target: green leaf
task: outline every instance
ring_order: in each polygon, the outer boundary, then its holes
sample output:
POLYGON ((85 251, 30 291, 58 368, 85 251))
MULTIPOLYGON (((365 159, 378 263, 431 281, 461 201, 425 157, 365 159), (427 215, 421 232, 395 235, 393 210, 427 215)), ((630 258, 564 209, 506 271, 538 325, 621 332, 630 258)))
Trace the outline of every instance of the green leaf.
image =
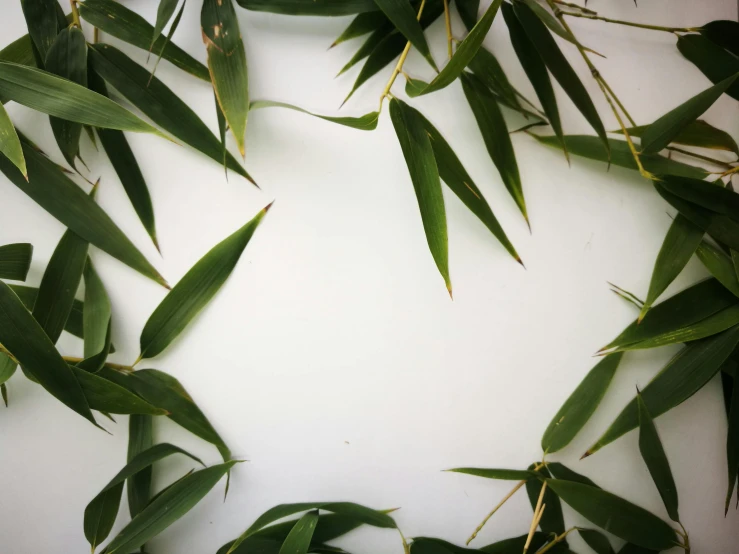
POLYGON ((8 285, 0 281, 0 342, 17 360, 24 368, 32 374, 45 389, 63 403, 92 423, 97 425, 81 387, 73 372, 59 354, 41 327, 8 285))
POLYGON ((396 98, 390 101, 390 115, 407 164, 416 195, 428 244, 436 265, 444 280, 450 296, 452 292, 448 263, 448 244, 445 208, 440 179, 430 139, 424 127, 424 122, 418 111, 396 98))
POLYGON ((412 97, 428 94, 442 89, 454 82, 474 58, 480 49, 483 41, 489 30, 503 0, 493 0, 483 16, 461 43, 452 57, 447 64, 433 80, 419 91, 412 88, 406 87, 407 94, 412 97))
POLYGON ((478 19, 480 0, 455 0, 455 4, 460 17, 468 31, 474 27, 478 19))
POLYGON ((605 535, 595 530, 578 528, 578 532, 586 544, 596 552, 596 554, 615 554, 613 548, 605 535))
POLYGON ((167 46, 170 42, 179 25, 186 6, 186 0, 183 0, 182 4, 173 21, 169 31, 166 36, 165 40, 160 50, 153 68, 151 73, 152 77, 156 72, 156 70, 163 56, 165 50, 167 46))
MULTIPOLYGON (((112 87, 163 129, 175 137, 221 164, 223 156, 222 146, 219 140, 193 111, 156 77, 152 77, 149 72, 114 47, 102 43, 90 47, 90 59, 93 69, 112 87)), ((228 153, 227 160, 228 168, 251 180, 244 168, 228 153)))
MULTIPOLYGON (((11 43, 0 51, 0 60, 34 67, 36 66, 36 61, 33 54, 33 44, 29 35, 27 34, 11 43)), ((8 99, 2 99, 3 103, 8 99)))
MULTIPOLYGON (((520 554, 524 547, 528 538, 528 534, 521 536, 503 540, 478 549, 482 552, 489 554, 520 554)), ((530 546, 530 552, 536 552, 548 542, 549 536, 545 533, 536 531, 533 535, 530 546)), ((554 548, 549 551, 553 553, 557 552, 554 548)))
POLYGON ((528 470, 496 469, 462 467, 447 470, 445 471, 465 474, 484 478, 488 479, 520 481, 529 479, 536 476, 533 472, 528 470))
MULTIPOLYGON (((724 332, 701 341, 694 342, 681 350, 657 375, 642 392, 643 399, 653 417, 657 417, 677 406, 689 398, 704 386, 719 370, 739 342, 739 325, 724 332)), ((606 431, 588 450, 585 455, 590 455, 639 426, 637 402, 635 398, 622 411, 606 431)))
POLYGON ((700 30, 700 34, 707 38, 712 42, 739 56, 739 41, 737 38, 739 31, 739 22, 728 20, 716 20, 703 25, 700 30))
MULTIPOLYGON (((71 312, 65 325, 64 330, 79 338, 83 338, 83 302, 78 300, 74 300, 71 312)), ((38 288, 12 284, 14 285, 9 285, 13 291, 19 298, 29 311, 32 310, 38 293, 38 288)), ((111 345, 111 354, 114 350, 111 345)))
POLYGON ((193 508, 237 462, 231 461, 194 472, 179 481, 157 497, 128 524, 106 547, 106 554, 126 554, 133 551, 159 534, 193 508))
POLYGON ((481 551, 456 546, 446 541, 436 538, 418 537, 414 537, 410 546, 410 554, 459 554, 476 553, 481 551))
POLYGON ((110 301, 104 286, 89 257, 84 268, 85 296, 83 312, 84 344, 84 353, 85 361, 98 359, 86 366, 78 365, 88 371, 96 372, 101 368, 109 353, 110 345, 110 333, 112 310, 110 301))
MULTIPOLYGON (((640 160, 647 171, 654 174, 670 175, 700 179, 706 177, 709 173, 704 169, 693 166, 658 155, 640 156, 640 160)), ((565 146, 569 152, 577 156, 581 156, 589 159, 608 163, 609 159, 602 147, 598 138, 586 135, 569 135, 564 138, 565 146)), ((638 169, 626 142, 618 140, 609 139, 610 147, 610 164, 634 170, 638 169)), ((539 142, 559 149, 560 144, 555 136, 543 137, 532 135, 539 142)))
MULTIPOLYGON (((560 500, 551 488, 547 488, 544 492, 543 500, 542 504, 546 504, 546 508, 542 515, 539 526, 542 532, 546 533, 559 535, 565 532, 565 524, 560 500)), ((543 485, 542 478, 545 479, 552 477, 550 473, 544 466, 534 473, 539 475, 537 478, 531 478, 526 481, 526 490, 532 510, 536 508, 541 492, 543 485)), ((533 465, 528 469, 534 469, 533 465)))
POLYGON ((31 264, 33 251, 33 245, 28 243, 14 243, 0 246, 0 278, 21 281, 25 281, 31 264))
POLYGON ((343 67, 337 75, 337 77, 343 74, 355 65, 372 54, 372 53, 393 30, 393 26, 388 23, 388 24, 374 31, 363 43, 348 62, 343 67))
POLYGON ((318 509, 344 515, 371 526, 382 528, 397 528, 394 521, 388 514, 349 502, 321 502, 313 503, 281 504, 270 509, 261 515, 231 546, 226 554, 232 554, 247 539, 274 522, 294 514, 318 509))
POLYGON ((234 269, 241 255, 269 208, 268 206, 237 231, 214 247, 196 263, 168 294, 151 315, 143 329, 140 339, 140 359, 153 357, 161 353, 185 328, 216 294, 234 269))
MULTIPOLYGON (((45 68, 49 72, 87 88, 87 48, 84 35, 78 27, 72 26, 61 31, 49 50, 45 62, 45 68)), ((82 125, 52 116, 50 120, 52 129, 57 143, 66 161, 71 167, 75 169, 75 160, 79 155, 79 144, 82 131, 82 125)))
POLYGON ((379 11, 375 12, 368 12, 357 15, 336 40, 331 44, 330 49, 342 43, 365 35, 376 31, 383 27, 387 27, 388 20, 384 13, 379 11))
POLYGON ((418 112, 430 140, 440 177, 465 205, 470 209, 501 243, 516 261, 522 263, 518 254, 506 235, 482 194, 469 175, 448 143, 435 127, 423 116, 423 115, 418 112))
POLYGON ((705 241, 702 241, 696 251, 697 256, 704 265, 715 278, 725 287, 739 298, 739 280, 732 259, 728 256, 719 248, 705 241))
POLYGON ((287 15, 320 16, 342 16, 374 11, 379 8, 373 0, 237 0, 239 5, 249 10, 266 12, 287 15))
POLYGON ((177 7, 179 0, 159 0, 159 3, 156 20, 149 49, 152 50, 155 43, 160 38, 165 27, 172 17, 177 7))
POLYGON ((735 74, 698 94, 661 117, 647 127, 641 135, 641 151, 646 154, 654 154, 665 148, 684 130, 693 123, 718 100, 721 95, 734 83, 739 74, 735 74))
POLYGON ((51 47, 58 34, 59 30, 57 14, 58 2, 55 0, 22 0, 21 5, 29 32, 36 50, 40 57, 41 61, 45 60, 48 51, 51 47))
POLYGON ((4 154, 21 172, 27 178, 27 171, 25 159, 23 155, 21 144, 14 126, 7 112, 2 104, 0 104, 0 153, 4 154))
POLYGON ((737 299, 717 281, 712 278, 692 286, 673 296, 651 309, 641 321, 637 319, 612 341, 601 350, 641 348, 640 344, 654 341, 660 338, 668 338, 685 330, 690 330, 713 317, 737 306, 737 299))
POLYGON ((237 17, 231 0, 204 0, 201 15, 201 27, 203 40, 206 45, 210 75, 219 105, 226 120, 233 133, 242 158, 245 153, 245 134, 249 102, 247 65, 244 45, 239 28, 237 17))
POLYGON ((142 49, 160 52, 162 57, 177 67, 204 81, 210 82, 210 75, 207 67, 182 50, 176 45, 160 35, 151 48, 151 40, 155 29, 143 18, 117 1, 111 0, 85 0, 78 6, 81 17, 102 31, 116 38, 142 49))
POLYGON ((4 157, 0 156, 0 170, 6 177, 50 214, 82 238, 144 275, 166 286, 166 281, 136 248, 104 211, 52 162, 29 145, 22 144, 29 171, 29 182, 25 179, 15 166, 4 157))
POLYGON ((140 453, 128 462, 126 466, 89 502, 84 511, 84 533, 93 550, 103 541, 107 538, 115 522, 121 499, 124 482, 142 471, 151 470, 154 463, 174 454, 182 454, 203 465, 201 460, 184 450, 171 444, 163 443, 154 446, 140 453))
MULTIPOLYGON (((680 131, 677 135, 672 138, 672 143, 690 146, 717 150, 730 151, 739 156, 739 147, 732 137, 728 133, 713 126, 703 120, 699 119, 690 123, 680 131)), ((633 137, 641 137, 645 131, 650 126, 639 126, 627 128, 629 135, 633 137)), ((620 129, 613 132, 623 134, 620 129)))
POLYGON ((733 379, 733 383, 728 421, 727 442, 727 448, 728 487, 725 504, 725 514, 728 513, 729 506, 739 474, 739 379, 736 375, 733 379))
POLYGON ((669 228, 655 262, 646 299, 639 315, 639 320, 644 317, 653 304, 681 272, 697 249, 705 232, 686 218, 678 214, 669 228))
POLYGON ((231 456, 229 449, 189 394, 176 378, 155 369, 148 369, 131 372, 118 372, 105 367, 98 373, 103 377, 137 394, 151 404, 167 411, 169 418, 195 435, 217 447, 224 461, 228 461, 231 456))
POLYGON ((41 70, 7 62, 0 62, 0 95, 35 110, 63 119, 93 126, 123 130, 157 133, 155 129, 118 104, 80 85, 41 70))
POLYGON ((606 357, 593 367, 587 375, 565 402, 554 417, 544 433, 541 443, 542 449, 547 453, 557 452, 569 444, 585 425, 597 408, 605 395, 622 358, 622 354, 618 353, 606 357))
POLYGON ((517 1, 514 5, 514 11, 523 28, 549 70, 600 138, 606 153, 609 153, 609 144, 604 127, 596 109, 587 91, 554 40, 547 28, 531 10, 527 5, 517 1))
MULTIPOLYGON (((534 0, 522 0, 551 31, 572 44, 577 45, 578 43, 574 36, 562 26, 562 24, 545 8, 534 0)), ((582 47, 587 51, 594 53, 597 55, 602 55, 586 47, 582 47)))
POLYGON ((81 281, 87 257, 89 243, 68 229, 63 235, 53 253, 44 273, 33 308, 32 314, 52 343, 56 343, 70 315, 77 290, 81 281))
MULTIPOLYGON (((677 46, 682 55, 691 62, 712 82, 716 84, 736 74, 739 70, 739 59, 700 34, 678 35, 677 46)), ((739 100, 739 83, 735 82, 725 91, 729 96, 739 100)))
POLYGON ((660 183, 669 192, 681 198, 713 212, 735 218, 739 218, 739 194, 727 188, 702 180, 681 178, 671 175, 665 175, 660 183))
MULTIPOLYGON (((152 447, 153 443, 152 429, 153 425, 153 417, 148 415, 132 414, 129 418, 129 433, 127 453, 127 462, 131 462, 138 455, 152 447)), ((135 517, 149 502, 151 495, 152 467, 149 466, 128 477, 126 481, 129 511, 131 518, 135 517)))
POLYGON ((122 414, 167 415, 166 410, 154 406, 128 390, 103 377, 76 366, 70 366, 83 391, 91 408, 107 414, 122 414))
MULTIPOLYGON (((96 129, 102 145, 133 207, 155 246, 159 251, 153 207, 149 191, 146 182, 136 159, 123 132, 115 130, 103 129, 96 129)), ((108 96, 108 92, 104 82, 94 71, 89 71, 89 87, 102 95, 108 96)))
POLYGON ((597 484, 587 477, 572 470, 560 463, 556 462, 547 462, 547 468, 553 477, 559 480, 563 480, 572 481, 589 485, 593 487, 600 488, 597 484))
POLYGON ((666 454, 654 423, 640 393, 637 391, 637 397, 639 424, 639 446, 641 454, 666 508, 669 516, 674 522, 679 522, 678 501, 678 495, 675 483, 666 454))
POLYGON ((587 519, 599 527, 614 535, 637 545, 658 550, 667 550, 677 545, 677 538, 673 529, 665 522, 648 511, 604 490, 583 484, 569 481, 547 480, 547 483, 562 500, 587 519))
POLYGON ((273 107, 279 107, 292 110, 309 115, 334 123, 359 130, 367 131, 376 130, 379 117, 379 112, 371 112, 359 117, 340 117, 326 116, 314 113, 293 105, 285 103, 265 100, 266 101, 253 101, 249 110, 254 110, 273 107))
POLYGON ((306 513, 297 521, 280 548, 279 554, 308 554, 311 544, 312 537, 319 519, 318 509, 306 513))
POLYGON ((464 74, 461 79, 465 95, 476 120, 489 154, 497 169, 505 186, 523 215, 527 223, 529 222, 520 176, 513 146, 502 114, 494 96, 490 93, 482 82, 472 75, 464 74))
POLYGON ((434 69, 438 71, 437 67, 432 56, 422 28, 415 13, 411 4, 408 0, 375 0, 376 4, 387 17, 403 35, 424 57, 434 69))
MULTIPOLYGON (((563 149, 567 158, 569 146, 565 140, 555 95, 545 63, 537 51, 535 46, 527 35, 525 30, 519 21, 511 5, 504 3, 502 7, 503 16, 509 31, 511 41, 515 52, 528 78, 531 83, 555 134, 552 140, 556 141, 556 145, 563 149)), ((602 148, 598 148, 598 154, 603 153, 602 148)))

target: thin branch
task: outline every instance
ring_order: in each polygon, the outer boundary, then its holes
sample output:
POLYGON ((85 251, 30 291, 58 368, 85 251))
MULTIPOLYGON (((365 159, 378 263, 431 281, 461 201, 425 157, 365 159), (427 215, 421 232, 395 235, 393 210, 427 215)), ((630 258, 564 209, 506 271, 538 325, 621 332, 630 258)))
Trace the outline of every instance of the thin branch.
POLYGON ((452 50, 453 38, 449 5, 449 0, 444 0, 443 3, 444 4, 445 22, 447 38, 448 56, 450 60, 453 55, 453 48, 452 50))
POLYGON ((81 22, 79 13, 78 8, 78 0, 70 0, 71 10, 74 25, 81 29, 81 22))
POLYGON ((544 554, 554 547, 557 543, 558 544, 564 540, 568 534, 577 529, 576 527, 572 527, 557 537, 552 541, 539 550, 536 554, 544 554))
POLYGON ((676 147, 669 146, 665 148, 670 151, 693 157, 713 164, 718 165, 725 167, 728 169, 735 167, 730 164, 731 163, 697 153, 686 150, 676 147))
POLYGON ((563 15, 601 21, 616 24, 639 28, 672 33, 687 33, 698 32, 702 29, 699 27, 668 27, 652 25, 613 19, 596 15, 594 13, 570 12, 557 9, 563 15))

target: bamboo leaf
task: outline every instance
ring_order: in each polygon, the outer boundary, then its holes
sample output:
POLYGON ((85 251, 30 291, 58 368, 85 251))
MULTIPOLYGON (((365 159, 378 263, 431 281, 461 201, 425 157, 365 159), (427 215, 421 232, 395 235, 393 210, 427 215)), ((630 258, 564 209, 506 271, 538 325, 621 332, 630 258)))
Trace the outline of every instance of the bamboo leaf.
POLYGON ((85 296, 83 312, 84 344, 84 356, 87 360, 77 366, 93 373, 99 371, 108 355, 110 347, 110 334, 112 308, 105 288, 89 257, 84 268, 85 296))
POLYGON ((483 41, 489 30, 503 0, 493 0, 483 16, 460 44, 453 56, 437 76, 419 91, 411 87, 406 87, 407 94, 412 97, 424 95, 441 90, 455 81, 474 58, 480 49, 483 41))
MULTIPOLYGON (((132 414, 129 418, 129 433, 127 455, 127 462, 129 463, 140 454, 152 447, 153 443, 152 429, 153 425, 153 417, 148 415, 132 414)), ((128 505, 131 518, 135 517, 149 502, 151 495, 152 467, 149 466, 128 477, 126 481, 128 505)))
POLYGON ((152 50, 156 41, 160 38, 165 27, 172 17, 177 7, 179 0, 159 0, 159 5, 157 11, 157 15, 151 42, 149 49, 152 50))
POLYGON ((470 549, 457 546, 441 539, 424 537, 414 537, 410 547, 410 554, 460 554, 477 553, 481 551, 470 549))
POLYGON ((266 12, 287 15, 318 16, 342 16, 374 11, 379 8, 373 0, 237 0, 239 5, 249 10, 266 12))
MULTIPOLYGON (((36 61, 33 54, 33 43, 30 36, 26 34, 8 45, 0 51, 0 60, 34 67, 36 66, 36 61)), ((2 99, 4 104, 8 99, 2 99)))
POLYGON ((41 61, 45 60, 48 52, 57 36, 59 30, 57 12, 58 4, 56 0, 22 0, 21 5, 29 32, 41 61))
MULTIPOLYGON (((677 46, 682 55, 691 62, 713 83, 717 84, 739 72, 739 59, 702 35, 696 34, 678 35, 677 46)), ((735 82, 725 91, 729 96, 739 100, 739 83, 735 82)))
POLYGON ((597 484, 587 477, 572 470, 560 463, 556 462, 547 462, 547 468, 553 477, 559 480, 563 480, 572 481, 585 484, 593 487, 600 488, 597 484))
POLYGON ((418 112, 429 137, 439 172, 441 178, 466 206, 470 209, 501 243, 516 261, 522 263, 518 254, 506 235, 481 192, 475 184, 448 143, 435 127, 422 115, 418 112))
POLYGON ((157 51, 165 59, 177 67, 204 81, 211 82, 208 68, 185 52, 172 42, 161 36, 157 38, 152 47, 151 40, 155 29, 143 18, 117 1, 111 0, 85 0, 78 6, 81 17, 105 33, 144 50, 157 51))
POLYGON ((488 479, 521 481, 536 477, 533 471, 525 470, 474 468, 465 467, 445 470, 449 472, 460 473, 484 478, 488 479))
POLYGON ((0 354, 0 395, 1 395, 6 408, 8 407, 8 396, 6 384, 9 379, 14 375, 17 369, 17 366, 16 362, 4 354, 0 354))
MULTIPOLYGON (((653 417, 658 417, 688 399, 705 385, 719 370, 739 342, 739 325, 724 332, 701 341, 694 342, 681 350, 642 391, 643 399, 653 417)), ((590 455, 638 426, 638 410, 636 398, 626 406, 604 434, 587 450, 586 455, 590 455)))
POLYGON ((240 229, 217 245, 195 264, 168 294, 151 315, 142 332, 140 339, 141 352, 139 359, 154 357, 162 352, 176 338, 215 295, 230 275, 251 238, 270 206, 268 206, 240 229))
POLYGON ((682 178, 667 174, 660 183, 670 193, 713 212, 735 218, 739 218, 739 194, 727 188, 702 180, 682 178))
POLYGON ((24 368, 32 374, 45 389, 63 403, 92 423, 97 425, 81 387, 73 372, 59 354, 40 326, 8 285, 0 281, 0 342, 17 360, 24 368))
POLYGON ((622 354, 618 353, 604 358, 592 369, 564 403, 552 420, 544 433, 541 443, 542 449, 547 453, 557 452, 569 444, 589 420, 605 395, 622 358, 622 354))
POLYGON ((20 171, 27 178, 27 171, 25 159, 23 153, 21 144, 14 126, 7 112, 2 104, 0 104, 0 153, 4 154, 20 171))
POLYGON ((126 389, 103 377, 76 366, 71 366, 72 371, 79 382, 91 408, 107 414, 122 414, 167 415, 166 410, 157 407, 147 402, 126 389))
POLYGON ((337 77, 343 74, 355 65, 372 54, 379 45, 390 35, 394 28, 388 23, 388 24, 374 31, 363 43, 348 62, 343 67, 337 75, 337 77))
POLYGON ((718 100, 721 95, 734 83, 739 74, 735 74, 700 93, 664 115, 648 126, 641 135, 641 151, 646 154, 654 154, 665 148, 684 130, 693 123, 718 100))
POLYGON ((359 117, 337 117, 320 115, 290 104, 280 102, 263 100, 264 101, 255 101, 251 103, 250 110, 254 110, 273 107, 279 107, 288 109, 312 116, 331 122, 359 130, 367 131, 376 130, 379 117, 379 112, 371 112, 359 117))
POLYGON ((598 554, 615 554, 613 548, 605 535, 595 530, 578 528, 578 532, 586 544, 598 554))
POLYGON ((679 522, 678 501, 678 494, 670 466, 656 427, 640 393, 637 391, 637 399, 639 423, 639 446, 641 454, 666 508, 669 516, 674 522, 679 522))
POLYGON ((186 6, 186 0, 183 0, 182 4, 173 21, 169 31, 166 36, 165 40, 160 50, 158 55, 153 69, 152 70, 152 77, 156 72, 156 70, 164 54, 164 51, 171 40, 179 25, 186 6))
POLYGON ((131 552, 159 534, 193 508, 237 462, 231 461, 204 469, 195 472, 176 483, 163 493, 157 497, 128 524, 106 547, 106 554, 122 554, 131 552))
MULTIPOLYGON (((482 552, 489 554, 520 554, 522 551, 528 539, 528 534, 521 536, 503 540, 478 549, 482 552)), ((549 541, 549 536, 545 533, 536 531, 533 535, 530 545, 530 552, 537 552, 549 541)), ((550 552, 554 553, 558 552, 555 546, 550 552)))
POLYGON ((410 3, 406 0, 375 0, 376 4, 379 8, 402 34, 424 57, 434 69, 438 71, 437 67, 432 56, 422 28, 410 3))
POLYGON ((422 119, 416 109, 397 99, 390 101, 390 115, 407 164, 418 202, 428 245, 437 267, 443 278, 450 296, 452 292, 448 263, 448 244, 445 207, 438 170, 430 140, 422 119))
POLYGON ((461 79, 465 95, 476 120, 489 154, 497 169, 506 188, 513 198, 528 224, 529 222, 520 176, 513 146, 502 114, 494 97, 489 92, 481 81, 472 75, 463 75, 461 79))
POLYGON ((8 159, 0 156, 0 170, 12 182, 49 213, 82 238, 144 275, 166 286, 166 281, 136 248, 104 211, 53 163, 30 146, 23 144, 23 149, 29 172, 28 182, 8 159))
MULTIPOLYGON (((547 505, 539 523, 539 527, 543 533, 560 535, 565 532, 565 524, 560 500, 550 487, 544 490, 543 503, 547 505)), ((528 498, 532 509, 536 509, 543 485, 542 479, 547 479, 552 476, 546 467, 543 467, 534 473, 537 477, 526 480, 526 489, 528 498)), ((528 468, 533 470, 533 465, 528 468)))
POLYGON ((357 15, 336 40, 332 44, 330 49, 342 43, 365 35, 376 31, 383 27, 387 27, 388 20, 384 13, 380 11, 368 12, 357 15))
POLYGON ((705 232, 686 218, 678 214, 669 228, 657 257, 655 263, 646 299, 641 309, 639 319, 643 319, 646 314, 653 304, 681 272, 697 249, 705 232))
MULTIPOLYGON (((672 138, 672 143, 696 147, 727 151, 733 152, 739 156, 739 147, 732 137, 727 133, 711 125, 703 120, 699 119, 690 123, 679 132, 676 136, 672 138)), ((631 137, 641 137, 645 131, 649 126, 628 127, 627 131, 631 137)), ((620 129, 613 132, 623 134, 620 129)))
POLYGON ((609 153, 609 144, 604 127, 596 109, 587 91, 554 40, 547 28, 531 10, 527 5, 517 0, 514 4, 515 14, 546 66, 600 138, 606 152, 609 153))
POLYGON ((81 281, 87 257, 89 243, 68 229, 62 237, 54 251, 44 273, 33 308, 32 314, 52 343, 56 343, 70 315, 77 290, 81 281))
POLYGON ((247 64, 244 46, 232 0, 204 0, 201 15, 201 27, 203 40, 206 45, 210 75, 221 110, 233 133, 242 158, 245 153, 245 134, 249 101, 247 64))
MULTIPOLYGON (((105 44, 96 44, 90 48, 90 61, 95 72, 159 126, 173 136, 221 164, 223 156, 222 146, 219 140, 193 111, 156 77, 152 77, 148 71, 137 64, 127 56, 113 47, 105 44)), ((227 160, 228 168, 251 180, 244 168, 228 153, 227 160)))
POLYGON ((727 448, 728 487, 725 504, 725 514, 728 513, 729 506, 737 481, 739 474, 739 379, 735 375, 733 382, 728 420, 727 443, 727 448))
POLYGON ((0 246, 0 278, 21 281, 25 281, 31 264, 33 251, 33 245, 28 243, 17 243, 0 246))
MULTIPOLYGON (((653 174, 668 175, 699 179, 705 178, 709 174, 705 169, 693 166, 658 155, 640 156, 643 165, 646 170, 653 174)), ((567 149, 572 154, 601 162, 608 163, 609 159, 602 147, 597 137, 585 135, 569 135, 563 138, 567 149)), ((610 164, 617 166, 637 170, 636 164, 626 142, 618 140, 609 139, 610 147, 610 164)), ((559 149, 560 145, 555 136, 543 137, 532 135, 539 142, 559 149)))
POLYGON ((308 554, 311 544, 312 537, 318 522, 319 515, 317 510, 306 513, 297 521, 280 548, 279 554, 308 554))
POLYGON ((699 33, 712 42, 739 56, 739 42, 737 39, 737 34, 739 31, 739 22, 728 20, 716 20, 703 25, 699 33))
POLYGON ((668 550, 677 544, 676 534, 668 524, 648 511, 604 490, 576 482, 555 480, 546 480, 548 484, 560 498, 580 514, 599 527, 621 538, 637 545, 658 550, 668 550))
POLYGON ((480 0, 455 0, 455 4, 460 17, 468 31, 474 27, 478 20, 480 0))
POLYGON ((697 256, 713 276, 725 287, 739 298, 739 281, 732 259, 728 256, 720 249, 706 241, 702 241, 699 245, 696 251, 697 256))
MULTIPOLYGON (((578 43, 571 33, 567 31, 555 17, 541 5, 534 0, 522 0, 550 30, 565 40, 576 46, 578 43)), ((588 51, 601 57, 602 55, 588 48, 583 46, 584 50, 588 51)))
POLYGON ((563 149, 567 158, 569 146, 565 141, 556 99, 548 71, 543 60, 518 19, 511 5, 505 2, 502 6, 502 12, 509 31, 511 41, 515 52, 528 78, 532 85, 553 130, 555 134, 557 145, 563 149))

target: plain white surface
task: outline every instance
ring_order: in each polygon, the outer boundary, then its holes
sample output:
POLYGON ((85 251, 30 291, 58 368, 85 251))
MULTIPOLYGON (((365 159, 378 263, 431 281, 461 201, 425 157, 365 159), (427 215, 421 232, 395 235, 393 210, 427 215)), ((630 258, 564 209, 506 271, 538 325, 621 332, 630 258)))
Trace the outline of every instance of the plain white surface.
MULTIPOLYGON (((351 499, 377 508, 403 507, 395 515, 406 536, 439 536, 460 544, 512 485, 439 472, 452 466, 524 467, 541 457, 539 438, 553 414, 594 363, 592 354, 635 317, 635 309, 609 292, 606 280, 644 296, 657 251, 670 221, 667 206, 636 173, 574 158, 570 169, 561 154, 519 134, 513 136, 533 228, 530 235, 490 160, 458 83, 415 102, 449 140, 493 208, 527 265, 523 271, 463 205, 446 190, 454 302, 450 300, 428 252, 409 175, 386 112, 376 133, 358 132, 285 110, 262 110, 249 115, 247 168, 263 187, 261 192, 233 174, 227 183, 219 166, 199 154, 150 136, 128 136, 152 192, 163 259, 157 257, 108 162, 83 140, 91 177, 103 176, 98 201, 173 284, 207 251, 276 197, 275 203, 222 292, 165 354, 142 365, 166 370, 182 381, 237 455, 250 461, 235 470, 228 502, 222 503, 222 485, 149 546, 155 554, 210 553, 242 532, 260 512, 280 502, 351 499)), ((88 552, 81 525, 84 506, 125 463, 127 421, 123 415, 108 437, 18 374, 9 382, 10 409, 0 409, 0 543, 4 552, 88 552)), ((249 58, 252 98, 287 101, 321 113, 334 114, 358 72, 333 78, 360 43, 356 41, 325 51, 350 19, 292 18, 238 11, 249 58)), ((683 521, 699 554, 736 552, 739 519, 733 509, 725 520, 725 415, 717 380, 657 422, 678 483, 683 521)), ((573 19, 572 26, 583 42, 608 56, 595 62, 639 123, 646 123, 708 86, 708 81, 677 52, 673 35, 573 19)), ((553 458, 593 478, 602 486, 666 518, 664 508, 639 455, 634 432, 580 463, 577 459, 633 395, 635 384, 645 385, 676 349, 667 348, 627 355, 601 408, 571 446, 553 458)), ((115 361, 130 363, 138 353, 138 333, 166 291, 97 250, 93 255, 113 302, 115 361)), ((27 241, 36 245, 29 283, 36 284, 64 228, 6 180, 0 178, 3 212, 0 243, 27 241)), ((734 1, 646 0, 642 2, 594 0, 588 6, 612 17, 679 26, 737 17, 734 1)), ((212 91, 163 61, 157 73, 216 130, 212 91)), ((527 532, 532 513, 524 494, 519 494, 490 521, 477 545, 527 532)), ((534 97, 513 54, 501 17, 485 42, 496 53, 515 86, 534 97)), ((57 160, 61 160, 45 116, 12 106, 13 120, 57 160)), ((342 544, 361 552, 402 552, 397 533, 372 530, 359 532, 342 544)), ((188 448, 215 464, 218 453, 167 420, 157 421, 156 438, 188 448)), ((198 2, 190 2, 175 39, 178 44, 203 61, 198 2)), ((374 109, 390 68, 364 86, 341 112, 356 116, 374 109)), ((737 104, 724 96, 706 118, 737 136, 737 104)), ((616 127, 604 101, 572 48, 564 46, 610 129, 616 127)), ((24 33, 20 5, 6 8, 0 26, 4 44, 24 33)), ((591 132, 566 97, 558 92, 566 133, 591 132)), ((155 471, 159 487, 185 472, 190 465, 174 458, 155 471)), ((438 61, 446 54, 441 20, 428 32, 438 61)), ((706 273, 693 261, 671 290, 680 290, 706 273)), ((157 2, 133 0, 125 4, 153 20, 157 2)), ((428 67, 413 53, 406 67, 412 75, 429 78, 428 67)), ((66 336, 59 344, 65 355, 80 353, 82 341, 66 336)), ((565 506, 567 525, 586 523, 565 506)), ((131 47, 122 47, 142 63, 147 54, 131 47)), ((128 520, 124 500, 116 530, 128 520)), ((574 551, 588 552, 578 538, 571 539, 574 551)))

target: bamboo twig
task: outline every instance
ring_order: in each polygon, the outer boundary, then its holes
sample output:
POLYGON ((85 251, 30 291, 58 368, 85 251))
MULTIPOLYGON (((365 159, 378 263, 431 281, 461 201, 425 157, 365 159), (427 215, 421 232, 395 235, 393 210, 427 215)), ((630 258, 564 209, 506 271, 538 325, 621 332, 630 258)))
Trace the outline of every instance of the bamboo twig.
POLYGON ((601 21, 610 23, 639 28, 674 33, 687 33, 698 32, 702 29, 699 27, 668 27, 652 25, 613 19, 596 15, 593 13, 578 13, 566 11, 563 11, 557 8, 555 14, 558 12, 562 13, 563 15, 601 21))
POLYGON ((449 5, 449 0, 444 0, 443 2, 444 6, 445 22, 447 38, 448 56, 450 60, 453 55, 452 42, 453 44, 453 37, 451 23, 451 19, 449 5))

